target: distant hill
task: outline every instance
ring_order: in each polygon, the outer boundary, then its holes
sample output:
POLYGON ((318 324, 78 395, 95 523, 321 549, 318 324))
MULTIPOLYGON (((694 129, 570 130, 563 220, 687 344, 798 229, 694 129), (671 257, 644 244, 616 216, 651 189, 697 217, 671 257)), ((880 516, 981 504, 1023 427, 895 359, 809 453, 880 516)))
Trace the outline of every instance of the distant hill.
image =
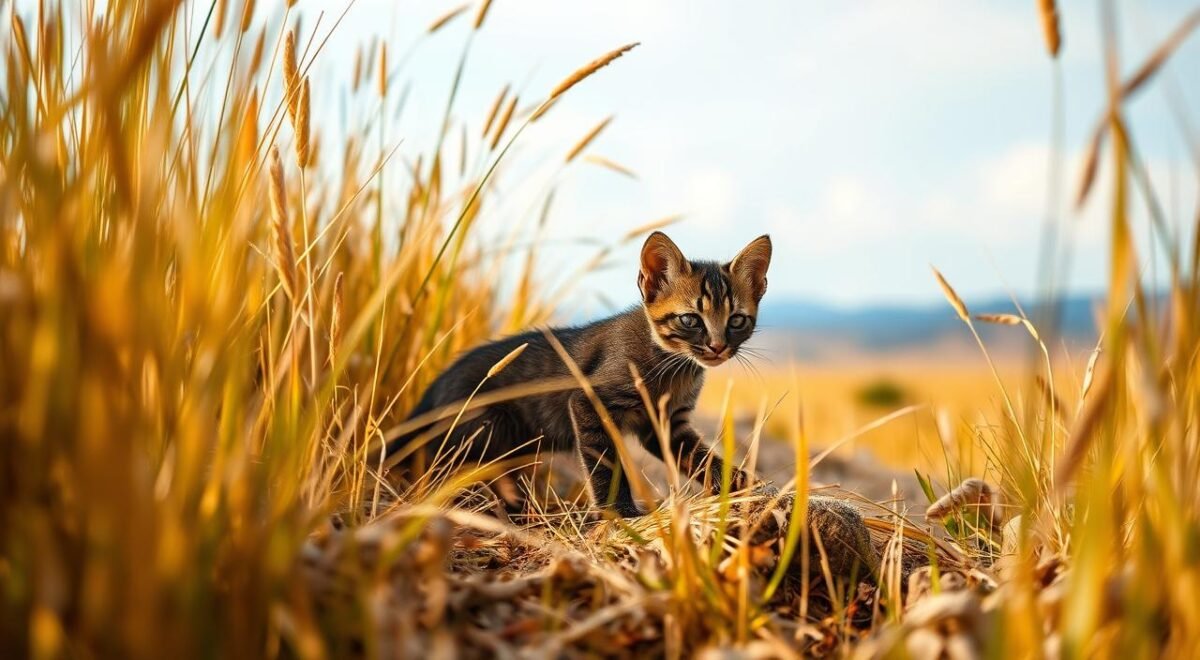
MULTIPOLYGON (((797 299, 772 299, 768 295, 759 312, 760 329, 770 336, 772 344, 785 341, 802 354, 818 352, 820 347, 836 346, 849 351, 881 352, 974 340, 950 306, 943 301, 912 305, 886 305, 842 306, 797 299)), ((1058 332, 1053 342, 1056 346, 1064 343, 1072 347, 1093 345, 1096 339, 1094 312, 1102 300, 1096 296, 1077 295, 1063 298, 1059 304, 1058 332)), ((1027 344, 1027 336, 1018 328, 1006 328, 980 323, 978 327, 987 343, 1002 348, 1019 343, 1027 344)), ((986 299, 965 301, 972 313, 1017 313, 1009 298, 994 297, 986 299)), ((1036 321, 1043 319, 1042 311, 1021 300, 1027 314, 1036 321)), ((1041 321, 1039 330, 1045 337, 1051 334, 1047 322, 1041 321)))

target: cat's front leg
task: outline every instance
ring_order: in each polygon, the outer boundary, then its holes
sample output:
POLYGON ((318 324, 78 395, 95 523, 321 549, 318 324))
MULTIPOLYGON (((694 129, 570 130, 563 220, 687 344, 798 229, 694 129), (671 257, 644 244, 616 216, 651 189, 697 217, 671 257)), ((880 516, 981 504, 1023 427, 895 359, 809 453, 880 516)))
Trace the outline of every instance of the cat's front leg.
MULTIPOLYGON (((671 421, 671 430, 669 446, 681 473, 705 484, 712 493, 720 494, 724 464, 721 457, 704 443, 699 433, 694 429, 689 418, 685 416, 674 416, 671 421)), ((742 490, 750 484, 749 475, 739 468, 732 466, 730 491, 742 490)), ((661 444, 658 438, 654 436, 645 445, 661 457, 661 444)))
POLYGON ((604 427, 591 401, 582 393, 578 393, 570 398, 569 412, 576 439, 576 447, 595 502, 599 506, 613 510, 622 517, 634 517, 642 515, 633 498, 629 481, 622 473, 616 446, 604 427))

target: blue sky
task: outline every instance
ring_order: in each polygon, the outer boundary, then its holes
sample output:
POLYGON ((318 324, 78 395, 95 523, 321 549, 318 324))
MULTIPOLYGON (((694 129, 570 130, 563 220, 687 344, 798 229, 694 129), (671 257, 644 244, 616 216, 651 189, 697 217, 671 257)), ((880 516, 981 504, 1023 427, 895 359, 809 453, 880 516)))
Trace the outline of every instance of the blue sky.
MULTIPOLYGON (((939 296, 927 266, 935 263, 966 297, 1033 288, 1041 223, 1046 212, 1054 68, 1046 55, 1034 1, 886 0, 805 3, 783 0, 765 2, 496 0, 484 29, 473 45, 454 113, 477 127, 500 86, 510 81, 532 101, 581 64, 619 45, 638 40, 642 46, 575 89, 523 137, 512 165, 499 176, 503 212, 491 216, 495 235, 534 220, 537 196, 566 149, 601 118, 614 113, 617 118, 590 150, 636 170, 636 181, 589 163, 576 163, 560 180, 540 269, 550 280, 595 251, 578 240, 609 240, 654 218, 685 212, 685 220, 668 231, 689 255, 726 258, 757 234, 771 232, 776 244, 770 295, 847 303, 928 301, 939 296)), ((1075 239, 1069 288, 1081 291, 1101 289, 1106 276, 1104 183, 1081 214, 1069 208, 1086 139, 1105 97, 1098 2, 1062 3, 1065 140, 1061 213, 1075 239)), ((1189 227, 1197 209, 1196 162, 1167 99, 1200 131, 1200 34, 1187 41, 1161 77, 1129 106, 1136 137, 1171 219, 1189 227)), ((445 105, 448 81, 470 27, 469 14, 416 48, 399 77, 412 82, 407 108, 385 128, 388 139, 403 137, 400 154, 413 156, 427 144, 445 105)), ((354 45, 380 35, 397 54, 453 3, 359 0, 315 68, 319 88, 348 83, 354 45)), ((1118 2, 1123 70, 1132 70, 1193 6, 1184 2, 1118 2)), ((634 302, 636 245, 619 252, 611 267, 587 277, 579 301, 634 302)), ((1137 234, 1145 244, 1145 213, 1135 197, 1137 234)), ((314 3, 300 2, 311 26, 314 3)))

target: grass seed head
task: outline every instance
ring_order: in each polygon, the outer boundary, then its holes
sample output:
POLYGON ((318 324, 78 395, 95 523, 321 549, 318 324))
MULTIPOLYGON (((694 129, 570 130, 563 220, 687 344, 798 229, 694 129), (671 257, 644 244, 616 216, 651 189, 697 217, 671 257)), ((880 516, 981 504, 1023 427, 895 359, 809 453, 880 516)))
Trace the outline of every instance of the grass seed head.
POLYGON ((591 144, 606 127, 610 124, 614 117, 610 115, 595 126, 574 145, 565 158, 565 162, 569 163, 591 144))
POLYGON ((1045 44, 1049 55, 1053 58, 1057 56, 1061 47, 1061 34, 1059 16, 1055 0, 1039 0, 1039 11, 1045 44))
POLYGON ((297 269, 289 219, 287 210, 286 193, 282 164, 277 147, 273 147, 271 153, 270 176, 270 195, 272 218, 272 229, 275 246, 275 265, 282 285, 290 298, 295 301, 297 286, 297 269))
POLYGON ((535 121, 548 110, 552 103, 560 96, 582 81, 624 54, 639 45, 639 42, 634 42, 609 52, 577 70, 562 81, 553 89, 545 102, 531 116, 530 121, 535 121))
POLYGON ((931 268, 940 287, 945 297, 955 310, 961 320, 969 324, 970 318, 966 305, 938 270, 931 266, 931 268))

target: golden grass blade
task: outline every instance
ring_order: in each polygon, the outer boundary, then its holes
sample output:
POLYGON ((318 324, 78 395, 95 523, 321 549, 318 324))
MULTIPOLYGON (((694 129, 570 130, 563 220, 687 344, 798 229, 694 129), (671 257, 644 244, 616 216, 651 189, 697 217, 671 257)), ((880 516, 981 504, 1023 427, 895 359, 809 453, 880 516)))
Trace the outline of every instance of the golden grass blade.
POLYGON ((584 156, 584 160, 590 163, 595 164, 635 180, 639 177, 630 169, 605 157, 594 155, 584 156))
MULTIPOLYGON (((1116 104, 1120 104, 1135 93, 1157 74, 1160 69, 1191 32, 1200 24, 1200 8, 1188 14, 1181 23, 1159 46, 1122 86, 1116 100, 1116 104)), ((1117 110, 1116 106, 1110 103, 1091 133, 1075 198, 1076 209, 1082 207, 1089 195, 1095 181, 1099 158, 1107 132, 1109 116, 1117 110)))
POLYGON ((247 103, 238 139, 236 151, 236 162, 246 166, 253 162, 257 156, 258 144, 258 121, 259 107, 258 92, 254 89, 247 103))
POLYGON ((684 216, 680 214, 676 214, 647 223, 634 228, 626 232, 620 239, 619 243, 624 244, 643 237, 649 233, 674 224, 680 221, 684 216))
POLYGON ((252 22, 256 1, 254 0, 244 0, 243 11, 241 19, 240 30, 243 34, 247 32, 252 22))
POLYGON ((380 49, 378 61, 377 82, 377 89, 378 93, 381 98, 386 98, 388 90, 388 78, 389 80, 387 49, 387 43, 382 43, 380 49))
POLYGON ((1040 337, 1032 323, 1027 319, 1017 315, 1001 313, 1002 314, 978 314, 974 315, 975 319, 986 323, 1012 326, 1023 325, 1035 341, 1040 341, 1040 337))
POLYGON ((489 133, 506 97, 510 89, 510 85, 506 84, 501 90, 492 104, 485 120, 481 136, 486 137, 489 133))
POLYGON ((945 297, 955 310, 961 320, 969 324, 970 318, 966 305, 938 270, 931 266, 934 275, 945 297))
POLYGON ((492 3, 492 0, 483 0, 476 15, 473 26, 473 29, 478 30, 482 27, 492 3))
POLYGON ((310 105, 310 83, 308 77, 305 77, 301 87, 295 126, 297 165, 300 169, 304 169, 310 164, 311 150, 310 105))
POLYGON ((494 134, 489 146, 491 150, 495 150, 499 144, 513 116, 519 97, 515 94, 506 106, 499 120, 494 134))
POLYGON ((1060 495, 1064 495, 1068 486, 1080 468, 1096 434, 1101 431, 1098 424, 1108 409, 1108 405, 1115 375, 1108 373, 1104 373, 1094 395, 1084 402, 1084 408, 1078 416, 1069 435, 1068 444, 1064 456, 1058 464, 1055 476, 1055 486, 1060 495))
POLYGON ((299 94, 299 84, 300 80, 297 60, 296 39, 295 31, 290 28, 286 34, 282 61, 284 89, 288 113, 294 123, 298 114, 299 94))
POLYGON ((1022 324, 1024 320, 1019 316, 1011 314, 976 314, 974 319, 987 323, 1003 325, 1018 325, 1022 324))
POLYGON ((488 370, 486 377, 491 378, 500 373, 521 355, 528 346, 528 342, 519 346, 510 352, 488 370))
POLYGON ((609 52, 574 72, 555 87, 546 100, 533 114, 530 118, 531 122, 536 121, 550 106, 556 99, 577 84, 632 49, 639 45, 639 42, 634 42, 609 52))
POLYGON ((252 77, 258 72, 262 64, 265 51, 265 46, 266 30, 264 28, 259 30, 259 35, 255 43, 248 71, 248 75, 252 77))
POLYGON ((1059 15, 1055 0, 1039 0, 1039 13, 1047 52, 1053 58, 1057 57, 1061 47, 1061 33, 1059 15))
POLYGON ((437 32, 450 22, 465 12, 470 7, 469 3, 465 3, 452 9, 434 20, 429 26, 426 31, 427 34, 432 34, 437 32))
POLYGON ((565 158, 565 162, 569 163, 592 142, 596 139, 599 134, 610 124, 614 117, 610 115, 595 126, 582 138, 574 145, 565 158))
POLYGON ((1080 401, 1085 400, 1093 384, 1096 366, 1102 351, 1099 342, 1090 355, 1086 367, 1082 382, 1080 394, 1080 401))
POLYGON ((272 229, 275 247, 275 264, 281 282, 289 298, 293 301, 297 300, 297 269, 290 224, 288 216, 286 194, 282 164, 277 148, 272 148, 270 168, 270 195, 272 218, 272 229))

